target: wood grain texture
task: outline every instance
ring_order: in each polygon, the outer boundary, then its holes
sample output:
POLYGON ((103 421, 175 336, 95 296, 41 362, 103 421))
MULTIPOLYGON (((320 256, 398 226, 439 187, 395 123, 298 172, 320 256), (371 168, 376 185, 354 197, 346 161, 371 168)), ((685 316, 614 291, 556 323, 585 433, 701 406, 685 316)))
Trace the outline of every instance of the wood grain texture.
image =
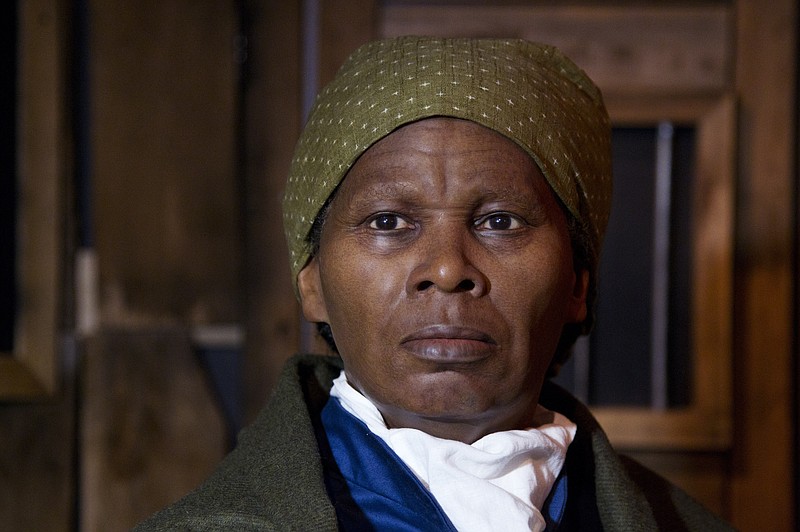
POLYGON ((187 493, 201 483, 224 455, 226 438, 224 422, 205 375, 193 353, 186 332, 179 328, 105 331, 89 341, 83 364, 83 410, 81 414, 81 529, 87 531, 127 530, 141 520, 187 493))
POLYGON ((672 94, 690 91, 719 91, 724 89, 730 78, 732 69, 729 10, 723 5, 694 6, 661 4, 642 6, 604 5, 555 5, 551 4, 507 5, 437 5, 432 1, 429 5, 391 5, 382 10, 379 18, 382 34, 388 36, 407 34, 425 35, 522 38, 557 46, 589 74, 605 93, 639 94, 650 91, 667 92, 672 94))
POLYGON ((68 48, 67 29, 71 20, 67 3, 60 0, 32 0, 18 3, 19 52, 18 77, 18 198, 19 215, 17 256, 19 301, 14 352, 0 354, 0 531, 41 530, 64 532, 72 530, 75 522, 76 476, 74 465, 75 439, 75 389, 72 373, 65 370, 67 355, 61 341, 62 312, 65 184, 69 170, 66 81, 68 48))
POLYGON ((62 300, 63 242, 66 179, 69 171, 68 162, 69 139, 67 135, 67 10, 64 2, 52 0, 37 0, 19 3, 19 13, 18 136, 18 186, 17 301, 14 348, 13 352, 4 354, 0 374, 0 398, 25 400, 56 393, 58 380, 58 333, 62 300))
POLYGON ((346 58, 359 46, 377 37, 377 27, 378 3, 374 0, 320 0, 319 57, 319 73, 318 78, 320 86, 328 83, 333 77, 346 58))
POLYGON ((132 8, 98 0, 89 2, 91 17, 91 128, 94 223, 100 280, 101 323, 114 326, 184 321, 192 324, 227 323, 239 320, 241 251, 236 174, 236 130, 237 66, 234 55, 236 13, 234 1, 205 2, 144 0, 132 8))
POLYGON ((735 412, 735 446, 732 466, 731 507, 733 523, 743 530, 795 530, 797 511, 793 494, 794 469, 792 385, 793 285, 798 281, 793 276, 794 215, 793 192, 796 180, 794 164, 797 146, 795 120, 797 109, 796 79, 797 69, 798 9, 796 1, 788 0, 771 1, 768 9, 758 0, 739 0, 735 3, 737 28, 736 84, 740 99, 739 178, 736 265, 736 291, 735 412))
POLYGON ((74 529, 75 515, 75 503, 77 495, 74 453, 76 448, 75 425, 75 390, 71 376, 65 376, 58 393, 31 403, 0 403, 0 532, 15 532, 25 530, 45 530, 55 532, 68 532, 74 529))
POLYGON ((285 360, 298 349, 300 313, 290 279, 288 252, 283 234, 281 201, 293 150, 301 125, 301 2, 297 0, 282 2, 246 2, 246 26, 244 30, 248 44, 242 99, 242 151, 240 160, 244 192, 242 200, 245 245, 244 266, 246 343, 245 347, 244 390, 245 418, 251 421, 264 405, 285 360))

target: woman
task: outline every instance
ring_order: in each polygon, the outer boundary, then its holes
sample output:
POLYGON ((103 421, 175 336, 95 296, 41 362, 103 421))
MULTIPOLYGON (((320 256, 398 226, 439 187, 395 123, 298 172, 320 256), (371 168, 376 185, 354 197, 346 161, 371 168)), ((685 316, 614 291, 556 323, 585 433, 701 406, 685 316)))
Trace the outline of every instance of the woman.
POLYGON ((585 74, 554 48, 518 40, 405 38, 373 42, 357 50, 318 98, 297 147, 284 199, 284 219, 296 286, 305 317, 316 324, 340 357, 299 356, 289 361, 272 400, 254 425, 242 433, 238 447, 201 488, 142 525, 142 529, 365 530, 587 530, 726 529, 725 525, 676 488, 635 463, 619 458, 585 407, 545 379, 558 371, 576 337, 591 328, 598 257, 609 213, 611 195, 610 124, 599 92, 585 74))

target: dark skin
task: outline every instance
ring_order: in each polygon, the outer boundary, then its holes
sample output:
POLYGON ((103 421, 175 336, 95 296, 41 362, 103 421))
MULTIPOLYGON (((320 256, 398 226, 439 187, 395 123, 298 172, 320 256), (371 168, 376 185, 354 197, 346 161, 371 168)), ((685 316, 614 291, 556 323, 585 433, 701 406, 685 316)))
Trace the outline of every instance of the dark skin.
POLYGON ((298 276, 303 311, 308 321, 329 323, 350 383, 376 405, 389 428, 413 427, 435 436, 470 443, 491 432, 530 427, 542 384, 565 324, 581 322, 586 316, 587 271, 575 271, 566 216, 534 161, 512 141, 480 125, 452 118, 429 118, 400 128, 365 151, 340 185, 323 227, 319 251, 298 276))

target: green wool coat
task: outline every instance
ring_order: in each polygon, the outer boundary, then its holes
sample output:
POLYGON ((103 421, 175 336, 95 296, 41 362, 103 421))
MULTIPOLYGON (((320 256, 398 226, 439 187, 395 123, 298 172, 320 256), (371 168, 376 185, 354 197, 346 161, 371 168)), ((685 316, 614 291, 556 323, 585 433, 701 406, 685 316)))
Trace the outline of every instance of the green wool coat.
MULTIPOLYGON (((315 428, 319 428, 319 414, 328 398, 333 379, 339 375, 341 364, 339 358, 311 355, 297 355, 287 363, 271 400, 254 423, 240 434, 239 443, 204 484, 188 495, 136 527, 138 531, 188 530, 285 531, 337 531, 336 513, 326 493, 315 428)), ((547 383, 539 401, 547 408, 560 412, 578 425, 576 437, 570 447, 566 462, 569 485, 568 505, 559 530, 668 531, 690 530, 705 531, 731 529, 682 491, 637 463, 616 454, 603 432, 586 407, 557 386, 547 383)))

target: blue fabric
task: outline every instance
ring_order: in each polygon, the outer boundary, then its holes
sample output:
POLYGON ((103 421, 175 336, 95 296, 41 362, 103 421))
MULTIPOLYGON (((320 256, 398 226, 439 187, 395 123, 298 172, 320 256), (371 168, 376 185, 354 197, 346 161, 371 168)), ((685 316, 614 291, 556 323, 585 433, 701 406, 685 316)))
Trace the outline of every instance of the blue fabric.
POLYGON ((544 504, 542 513, 546 522, 546 532, 555 532, 562 521, 566 507, 568 490, 568 483, 564 468, 555 483, 544 504))
MULTIPOLYGON (((372 433, 364 423, 345 410, 336 398, 331 398, 323 409, 321 418, 336 468, 326 471, 326 484, 335 508, 341 530, 369 530, 413 532, 432 531, 457 531, 436 500, 401 459, 386 444, 382 439, 372 433)), ((563 469, 545 503, 543 514, 547 523, 547 532, 554 532, 563 518, 567 499, 567 478, 563 469)))
POLYGON ((328 485, 340 525, 343 530, 418 531, 457 531, 432 495, 420 482, 413 473, 386 444, 382 439, 372 433, 363 422, 347 412, 335 398, 330 398, 322 413, 322 421, 332 453, 341 476, 328 474, 328 485))

